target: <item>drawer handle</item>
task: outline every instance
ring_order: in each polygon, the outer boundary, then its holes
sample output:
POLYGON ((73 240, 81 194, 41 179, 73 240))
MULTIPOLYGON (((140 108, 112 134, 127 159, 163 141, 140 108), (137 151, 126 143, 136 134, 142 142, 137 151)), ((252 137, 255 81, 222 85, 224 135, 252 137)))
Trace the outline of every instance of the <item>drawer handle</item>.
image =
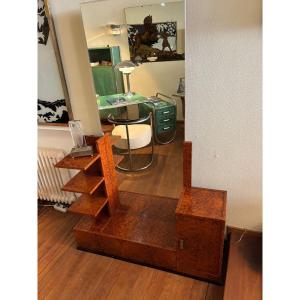
POLYGON ((167 114, 171 112, 169 111, 164 111, 163 114, 167 114))
POLYGON ((170 126, 166 127, 162 128, 165 130, 170 129, 170 126))
POLYGON ((183 239, 179 239, 179 249, 182 250, 184 249, 184 240, 183 239))
POLYGON ((167 122, 171 120, 169 119, 166 119, 162 121, 167 122))

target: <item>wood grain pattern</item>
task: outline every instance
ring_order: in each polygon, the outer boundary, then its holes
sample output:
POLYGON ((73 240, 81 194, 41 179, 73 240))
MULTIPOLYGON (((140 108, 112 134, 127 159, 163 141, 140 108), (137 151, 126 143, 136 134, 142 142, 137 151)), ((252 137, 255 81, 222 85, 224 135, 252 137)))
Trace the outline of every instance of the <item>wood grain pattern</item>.
POLYGON ((177 244, 175 228, 175 215, 176 199, 148 196, 134 193, 120 192, 120 206, 114 214, 104 222, 100 222, 96 225, 94 221, 90 219, 86 219, 83 223, 79 223, 74 229, 78 247, 95 251, 101 251, 108 254, 160 267, 168 268, 172 270, 176 270, 176 250, 177 244))
POLYGON ((176 211, 176 215, 185 215, 197 217, 214 219, 221 220, 225 220, 226 216, 226 204, 227 192, 225 191, 209 189, 201 188, 186 188, 182 194, 177 206, 176 211))
POLYGON ((101 165, 102 173, 105 179, 105 185, 108 198, 109 206, 109 210, 112 215, 119 205, 119 196, 117 178, 115 168, 115 164, 113 158, 112 147, 110 141, 109 135, 105 134, 101 139, 96 140, 96 145, 98 153, 102 156, 100 161, 101 165))
POLYGON ((93 156, 91 156, 74 158, 69 155, 68 155, 63 159, 55 165, 55 167, 60 168, 75 169, 82 170, 86 170, 100 158, 100 154, 97 153, 93 156))
POLYGON ((183 151, 183 183, 184 187, 191 187, 192 177, 192 143, 188 141, 186 141, 184 142, 183 151))
MULTIPOLYGON (((91 184, 100 172, 105 179, 104 183, 108 204, 102 198, 102 202, 90 201, 93 199, 84 197, 74 205, 74 211, 94 217, 99 216, 97 220, 86 218, 79 222, 74 230, 77 243, 80 248, 115 256, 187 274, 212 280, 219 280, 221 274, 224 237, 226 198, 226 192, 213 190, 193 188, 189 187, 191 179, 186 187, 177 206, 177 200, 173 199, 127 192, 121 192, 120 200, 118 189, 111 144, 109 136, 105 133, 104 137, 95 140, 97 151, 100 155, 99 164, 92 163, 89 168, 75 176, 67 185, 67 190, 81 192, 83 178, 91 184), (183 241, 185 245, 178 248, 178 241, 183 241)), ((185 169, 191 171, 191 143, 187 143, 186 151, 188 164, 185 162, 185 169)), ((97 185, 90 194, 96 191, 97 185)))
POLYGON ((79 299, 100 300, 138 300, 142 299, 147 300, 159 299, 190 300, 221 300, 222 298, 218 292, 222 287, 163 271, 111 258, 77 250, 75 244, 72 229, 80 217, 73 214, 63 214, 49 207, 39 208, 38 221, 38 295, 38 299, 57 300, 79 299), (217 296, 211 299, 211 295, 217 296))
POLYGON ((81 171, 76 175, 66 184, 64 186, 61 190, 72 192, 83 193, 91 195, 100 185, 104 180, 104 178, 100 176, 88 176, 81 171))
POLYGON ((226 300, 258 300, 262 299, 262 235, 257 233, 247 232, 242 236, 243 232, 240 230, 231 229, 229 255, 226 279, 225 285, 224 298, 226 300))
POLYGON ((82 194, 70 207, 68 210, 69 212, 76 213, 84 215, 91 216, 96 218, 100 212, 107 203, 108 201, 106 197, 93 196, 82 194))
POLYGON ((222 273, 222 264, 225 226, 225 222, 221 221, 217 222, 212 219, 188 217, 184 216, 178 216, 176 224, 177 234, 178 239, 183 240, 183 249, 178 249, 177 254, 177 270, 183 273, 193 275, 204 279, 208 279, 213 281, 220 282, 222 273))
POLYGON ((177 256, 177 270, 184 273, 217 281, 221 281, 225 226, 226 204, 226 191, 220 191, 208 189, 196 188, 185 188, 179 201, 176 210, 176 222, 177 238, 182 241, 183 245, 178 249, 177 256))

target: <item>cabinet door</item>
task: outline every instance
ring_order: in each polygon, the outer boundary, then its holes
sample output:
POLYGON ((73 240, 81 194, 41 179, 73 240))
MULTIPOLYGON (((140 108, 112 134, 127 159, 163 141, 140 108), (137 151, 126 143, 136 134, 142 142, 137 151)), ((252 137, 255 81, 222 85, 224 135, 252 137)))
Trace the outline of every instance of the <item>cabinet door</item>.
POLYGON ((177 271, 180 272, 196 276, 213 280, 218 280, 221 274, 224 238, 225 223, 215 220, 182 216, 177 216, 176 227, 178 240, 177 259, 177 271))

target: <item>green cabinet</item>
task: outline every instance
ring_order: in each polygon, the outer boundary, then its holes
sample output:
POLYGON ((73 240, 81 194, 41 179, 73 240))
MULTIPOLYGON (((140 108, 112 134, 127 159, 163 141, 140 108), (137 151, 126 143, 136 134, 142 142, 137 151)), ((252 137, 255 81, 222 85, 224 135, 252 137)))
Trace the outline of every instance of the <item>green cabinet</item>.
POLYGON ((162 133, 174 131, 176 130, 176 106, 173 104, 169 102, 161 100, 162 101, 155 102, 155 103, 154 107, 153 105, 148 103, 144 103, 139 105, 139 111, 140 117, 143 117, 149 114, 150 111, 152 111, 154 115, 154 128, 156 135, 156 136, 162 133))
MULTIPOLYGON (((124 93, 124 89, 123 76, 120 71, 115 69, 115 65, 121 61, 120 54, 120 50, 119 46, 112 46, 114 47, 109 47, 91 48, 88 50, 89 54, 89 58, 91 63, 100 63, 96 66, 92 66, 92 72, 93 78, 96 94, 102 96, 120 94, 124 93)), ((107 112, 100 111, 100 118, 106 120, 108 113, 116 113, 116 109, 112 109, 107 112)))
POLYGON ((120 50, 119 46, 110 47, 92 48, 89 49, 89 57, 91 63, 99 63, 99 65, 92 67, 92 71, 95 88, 97 94, 102 96, 105 95, 111 95, 115 94, 124 93, 124 89, 123 76, 120 71, 115 69, 115 65, 121 61, 120 54, 120 50))

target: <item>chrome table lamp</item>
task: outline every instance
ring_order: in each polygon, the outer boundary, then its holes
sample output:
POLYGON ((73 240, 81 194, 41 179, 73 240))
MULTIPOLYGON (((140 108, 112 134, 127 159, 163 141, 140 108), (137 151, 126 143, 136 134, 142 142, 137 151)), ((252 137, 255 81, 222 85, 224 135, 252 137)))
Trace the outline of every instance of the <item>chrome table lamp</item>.
POLYGON ((115 69, 117 69, 125 75, 126 75, 127 85, 127 92, 125 95, 129 97, 133 96, 134 94, 130 89, 130 84, 129 77, 130 75, 137 65, 132 62, 133 61, 128 60, 118 63, 115 67, 115 69))

